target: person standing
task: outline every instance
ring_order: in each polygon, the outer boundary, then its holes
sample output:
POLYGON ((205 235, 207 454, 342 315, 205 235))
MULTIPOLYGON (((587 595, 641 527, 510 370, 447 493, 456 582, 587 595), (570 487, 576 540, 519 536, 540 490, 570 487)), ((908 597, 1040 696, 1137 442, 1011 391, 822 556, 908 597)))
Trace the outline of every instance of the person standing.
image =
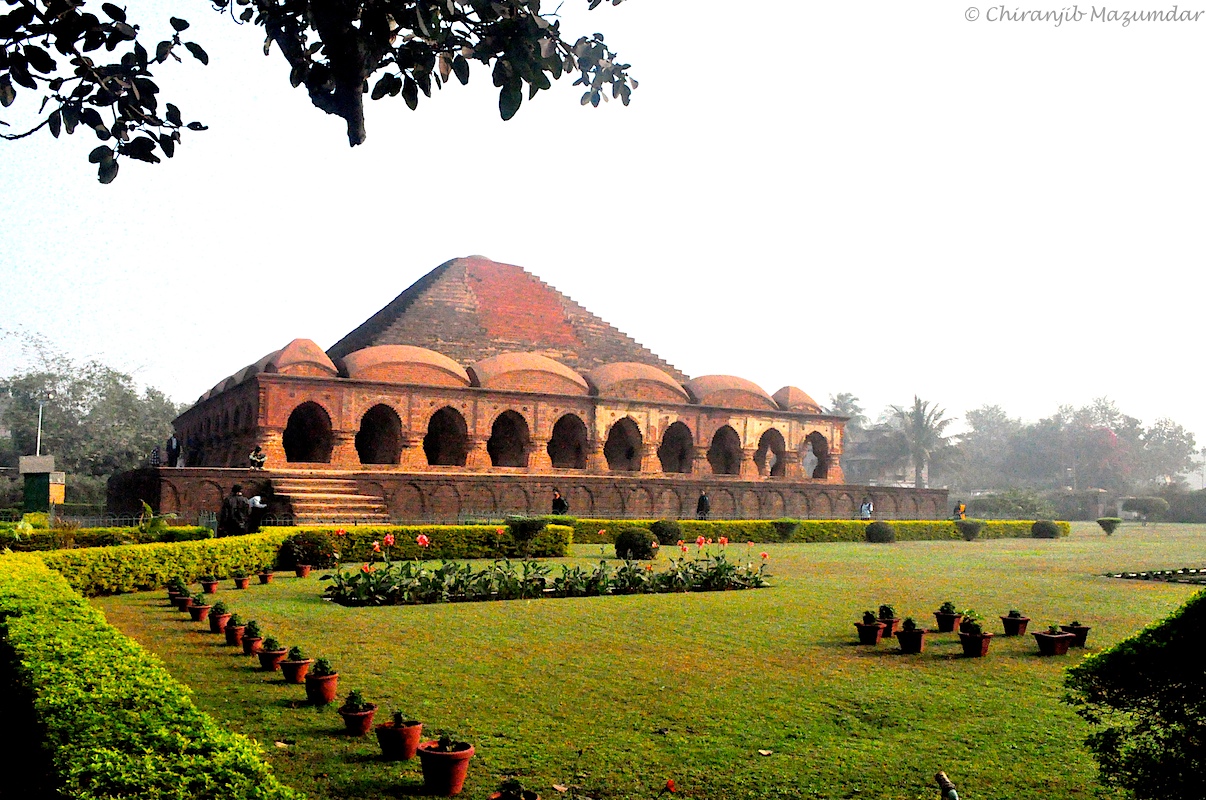
POLYGON ((181 444, 174 433, 167 439, 166 446, 167 466, 174 468, 179 465, 181 451, 181 444))
POLYGON ((966 506, 962 501, 958 501, 953 511, 952 518, 954 520, 962 520, 966 518, 966 506))
POLYGON ((710 500, 705 489, 700 495, 697 502, 696 513, 697 520, 708 520, 710 512, 710 500))
POLYGON ((569 505, 567 501, 558 490, 554 490, 551 508, 552 514, 557 515, 564 515, 569 513, 569 505))
POLYGON ((250 513, 250 506, 247 498, 242 495, 242 488, 238 483, 232 486, 231 493, 224 499, 219 515, 217 536, 228 536, 241 535, 247 533, 250 513))
POLYGON ((864 499, 860 507, 860 519, 866 521, 871 520, 874 512, 874 505, 869 497, 864 499))

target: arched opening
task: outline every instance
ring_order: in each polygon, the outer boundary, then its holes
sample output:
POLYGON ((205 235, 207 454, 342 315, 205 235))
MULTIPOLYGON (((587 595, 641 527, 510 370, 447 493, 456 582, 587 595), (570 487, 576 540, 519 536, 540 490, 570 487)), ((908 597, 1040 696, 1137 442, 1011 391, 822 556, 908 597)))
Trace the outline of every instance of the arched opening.
POLYGON ((499 415, 493 423, 491 435, 487 443, 487 451, 494 467, 526 467, 528 462, 527 450, 530 440, 528 426, 524 418, 517 412, 509 410, 499 415))
POLYGON ((640 471, 643 442, 639 427, 631 418, 625 417, 614 424, 610 430, 604 448, 604 455, 610 471, 640 471))
POLYGON ((676 421, 667 428, 662 438, 661 444, 658 450, 658 455, 662 470, 666 473, 691 473, 694 455, 693 436, 687 425, 680 421, 676 421))
POLYGON ((575 414, 566 414, 559 418, 553 427, 552 434, 547 449, 553 467, 561 469, 585 469, 587 458, 587 430, 583 421, 575 414))
POLYGON ((805 478, 825 479, 828 475, 829 459, 829 445, 827 439, 820 433, 815 431, 805 436, 805 445, 801 460, 802 470, 805 478))
POLYGON ((740 437, 732 427, 727 425, 720 428, 713 436, 707 457, 713 474, 720 475, 736 475, 740 473, 741 450, 740 437))
POLYGON ((760 475, 772 477, 783 477, 785 473, 785 463, 786 445, 783 436, 777 429, 770 428, 760 438, 758 448, 754 457, 760 475))
POLYGON ((443 407, 433 415, 428 425, 428 430, 423 441, 423 447, 429 466, 465 466, 468 450, 468 429, 463 417, 455 408, 443 407))
POLYGON ((400 459, 402 426, 400 418, 394 409, 385 404, 378 404, 369 409, 361 419, 360 427, 355 438, 355 446, 361 464, 398 464, 400 459))
POLYGON ((290 415, 283 436, 283 444, 287 462, 326 463, 330 461, 333 443, 330 418, 326 411, 317 403, 310 401, 300 404, 290 415))

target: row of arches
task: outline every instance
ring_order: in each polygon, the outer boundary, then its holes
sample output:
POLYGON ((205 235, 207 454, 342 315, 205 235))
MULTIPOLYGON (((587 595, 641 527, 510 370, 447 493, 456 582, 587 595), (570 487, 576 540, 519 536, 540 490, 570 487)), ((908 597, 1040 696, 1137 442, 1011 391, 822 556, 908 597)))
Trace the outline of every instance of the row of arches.
MULTIPOLYGON (((313 401, 302 403, 291 413, 283 435, 283 445, 288 462, 329 463, 333 447, 333 433, 329 414, 313 401)), ((403 447, 403 426, 395 409, 381 403, 365 412, 355 438, 355 448, 362 465, 399 464, 403 447)), ((422 444, 428 466, 465 467, 470 448, 467 422, 459 411, 447 405, 431 416, 422 444)), ((486 448, 492 466, 526 468, 535 448, 526 419, 516 411, 507 410, 494 419, 486 448)), ((554 469, 585 469, 590 448, 587 427, 581 418, 572 413, 561 416, 554 425, 546 451, 554 469)), ((609 471, 641 472, 646 445, 639 427, 629 416, 611 425, 602 452, 609 471)), ((688 425, 678 420, 666 428, 656 452, 663 473, 689 474, 697 471, 694 437, 688 425)), ((739 475, 743 456, 741 438, 731 426, 725 425, 714 434, 705 455, 713 475, 739 475)), ((761 436, 753 458, 759 474, 779 478, 786 474, 787 454, 783 433, 772 427, 761 436)), ((807 435, 800 457, 804 477, 824 479, 828 476, 829 458, 828 440, 817 431, 807 435)))

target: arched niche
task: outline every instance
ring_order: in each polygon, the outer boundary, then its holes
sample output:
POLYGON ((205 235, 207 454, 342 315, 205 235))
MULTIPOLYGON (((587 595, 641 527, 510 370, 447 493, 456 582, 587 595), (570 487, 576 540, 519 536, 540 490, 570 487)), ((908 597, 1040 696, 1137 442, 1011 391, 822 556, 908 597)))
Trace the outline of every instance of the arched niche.
POLYGON ((554 425, 547 449, 553 468, 562 469, 585 469, 587 460, 587 429, 584 422, 575 414, 564 414, 554 425))
POLYGON ((815 431, 806 435, 801 460, 801 466, 805 478, 823 479, 827 478, 830 458, 829 453, 829 443, 825 436, 819 432, 815 431))
POLYGON ((714 433, 707 456, 713 474, 720 475, 736 475, 740 474, 741 450, 741 441, 739 435, 731 426, 725 425, 714 433))
POLYGON ((330 417, 326 410, 316 402, 308 401, 299 405, 291 412, 283 434, 282 440, 287 462, 316 463, 329 463, 333 445, 332 429, 330 417))
POLYGON ((759 443, 754 459, 760 475, 767 475, 771 477, 783 477, 785 473, 786 453, 786 444, 783 436, 776 428, 769 428, 760 438, 759 443))
POLYGON ((494 467, 526 467, 528 462, 529 430, 526 420, 517 412, 509 410, 499 415, 493 423, 490 437, 487 443, 487 451, 494 467))
POLYGON ((369 409, 362 418, 355 440, 355 445, 361 464, 399 464, 402 444, 402 426, 400 418, 396 411, 388 405, 378 404, 369 409))
POLYGON ((643 442, 639 426, 629 417, 625 417, 616 422, 609 431, 604 448, 604 454, 609 470, 640 472, 643 442))
POLYGON ((428 424, 428 429, 423 441, 423 448, 429 466, 465 466, 468 450, 468 431, 466 422, 460 412, 453 408, 445 406, 433 414, 428 424))
POLYGON ((687 425, 680 421, 676 421, 666 428, 658 452, 662 473, 692 473, 694 455, 693 436, 687 425))

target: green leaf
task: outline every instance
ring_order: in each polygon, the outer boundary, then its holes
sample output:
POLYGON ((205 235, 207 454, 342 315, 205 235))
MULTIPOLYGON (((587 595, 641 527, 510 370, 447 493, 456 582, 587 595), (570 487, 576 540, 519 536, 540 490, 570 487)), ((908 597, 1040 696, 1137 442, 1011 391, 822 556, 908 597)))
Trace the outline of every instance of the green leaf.
POLYGON ((48 120, 48 126, 53 137, 58 138, 60 134, 61 126, 61 115, 59 110, 55 110, 50 116, 48 120))
POLYGON ((175 143, 171 136, 164 134, 160 134, 158 138, 160 146, 168 158, 173 158, 175 143))
POLYGON ((418 102, 418 87, 415 81, 411 78, 408 75, 403 83, 401 92, 404 100, 411 110, 415 110, 418 102))
POLYGON ((0 106, 7 107, 11 105, 15 99, 15 93, 8 76, 0 76, 0 106))
POLYGON ((465 86, 469 79, 469 65, 466 59, 462 56, 458 55, 452 60, 452 69, 458 80, 465 86))
POLYGON ((209 61, 209 58, 207 54, 201 46, 193 42, 186 42, 185 46, 194 57, 204 65, 208 65, 209 61))
POLYGON ((518 111, 522 103, 522 82, 513 82, 503 87, 500 93, 499 105, 501 117, 504 121, 512 118, 518 111))
POLYGON ((182 32, 188 28, 189 24, 186 20, 174 17, 170 17, 170 23, 174 30, 178 32, 182 32))
POLYGON ((100 183, 105 184, 111 183, 115 178, 118 172, 118 164, 116 160, 111 159, 106 161, 102 161, 99 166, 98 173, 98 179, 100 183))
POLYGON ((156 62, 163 63, 171 53, 174 45, 171 41, 164 40, 157 44, 156 51, 156 62))
POLYGON ((380 99, 388 94, 391 86, 393 76, 386 72, 378 81, 374 86, 371 93, 371 99, 375 101, 380 99))
POLYGON ((169 123, 178 127, 183 125, 179 108, 171 103, 166 103, 166 118, 169 123))
POLYGON ((124 10, 110 3, 103 3, 101 7, 103 12, 116 22, 126 22, 126 14, 124 10))
POLYGON ((44 50, 39 47, 28 45, 23 48, 23 53, 29 64, 35 71, 45 74, 53 73, 57 67, 56 60, 44 50))

